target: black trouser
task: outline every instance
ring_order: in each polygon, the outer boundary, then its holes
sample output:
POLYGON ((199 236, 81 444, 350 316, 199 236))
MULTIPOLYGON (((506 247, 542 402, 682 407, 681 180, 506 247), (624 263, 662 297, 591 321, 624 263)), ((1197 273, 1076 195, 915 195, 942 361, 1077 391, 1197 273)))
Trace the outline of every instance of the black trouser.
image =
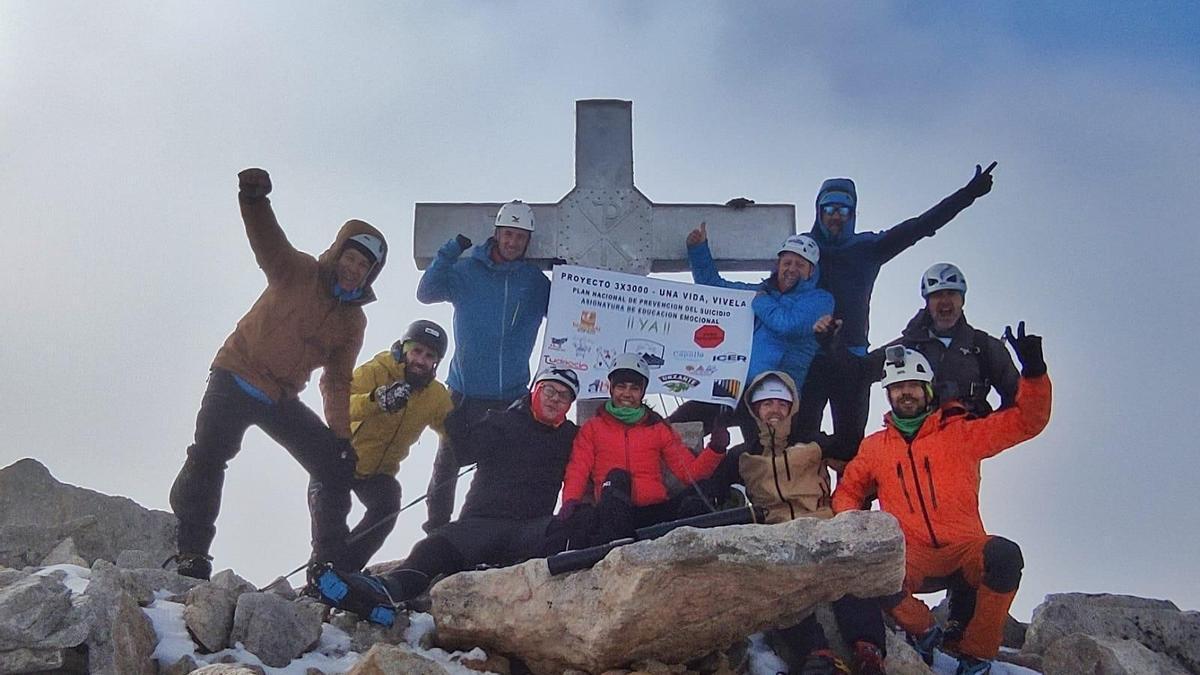
POLYGON ((834 435, 842 439, 856 452, 863 438, 869 410, 871 380, 864 376, 861 366, 851 354, 847 353, 835 358, 821 351, 813 360, 802 387, 800 400, 793 426, 805 434, 820 432, 826 403, 830 405, 832 415, 834 435))
POLYGON ((394 476, 378 474, 365 478, 355 479, 352 486, 353 492, 367 509, 360 521, 350 532, 341 558, 347 570, 361 570, 381 548, 396 524, 401 502, 401 486, 394 476))
POLYGON ((596 504, 580 504, 572 515, 567 527, 570 548, 577 549, 600 545, 619 539, 633 537, 637 529, 656 524, 703 514, 712 510, 706 500, 690 488, 661 503, 644 506, 634 506, 631 495, 631 479, 629 473, 620 469, 610 471, 603 485, 600 498, 596 504))
POLYGON ((466 517, 445 525, 436 532, 415 544, 408 557, 395 569, 381 576, 393 599, 399 602, 415 597, 428 588, 429 583, 439 575, 452 574, 481 565, 509 566, 536 557, 544 557, 561 549, 548 534, 551 516, 523 519, 466 517))
MULTIPOLYGON (((453 446, 455 441, 454 434, 449 434, 447 441, 439 445, 434 461, 432 474, 427 491, 426 503, 427 507, 427 520, 422 527, 428 534, 449 523, 454 511, 457 477, 460 465, 455 456, 453 446)), ((455 407, 446 420, 446 428, 468 429, 481 419, 489 410, 504 410, 512 404, 514 400, 501 400, 474 398, 468 397, 451 389, 450 395, 455 407)))
POLYGON ((239 452, 245 431, 252 425, 257 426, 289 452, 310 475, 309 502, 314 560, 335 561, 347 537, 346 518, 350 509, 350 483, 354 468, 354 457, 339 459, 339 440, 315 413, 297 399, 287 399, 271 405, 260 402, 241 389, 230 372, 215 368, 210 374, 196 422, 195 441, 187 450, 187 458, 171 489, 170 504, 179 521, 177 541, 180 553, 207 554, 216 533, 215 523, 220 509, 221 495, 227 463, 239 452))
MULTIPOLYGON (((877 598, 862 599, 852 595, 847 595, 831 603, 831 607, 839 630, 845 643, 852 648, 857 641, 865 641, 878 647, 882 653, 886 655, 886 642, 881 607, 877 598)), ((798 657, 802 658, 814 651, 829 648, 829 642, 814 612, 799 624, 777 631, 798 657)))

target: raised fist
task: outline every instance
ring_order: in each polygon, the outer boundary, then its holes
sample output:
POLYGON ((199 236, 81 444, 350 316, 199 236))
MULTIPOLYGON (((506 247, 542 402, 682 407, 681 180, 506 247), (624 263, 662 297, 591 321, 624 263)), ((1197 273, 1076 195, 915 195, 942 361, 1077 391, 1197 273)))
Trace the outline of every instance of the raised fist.
POLYGON ((247 201, 256 201, 265 197, 272 191, 272 185, 268 172, 260 168, 248 168, 238 173, 240 196, 247 201))

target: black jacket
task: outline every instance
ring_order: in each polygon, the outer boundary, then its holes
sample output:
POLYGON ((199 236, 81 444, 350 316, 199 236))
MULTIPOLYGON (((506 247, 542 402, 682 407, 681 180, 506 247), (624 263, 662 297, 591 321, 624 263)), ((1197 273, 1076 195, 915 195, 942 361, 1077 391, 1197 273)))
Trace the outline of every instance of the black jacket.
POLYGON ((477 469, 461 513, 462 517, 522 519, 544 517, 553 513, 578 427, 567 419, 557 429, 537 422, 529 409, 529 400, 526 396, 504 411, 492 411, 469 429, 459 430, 454 437, 464 439, 453 447, 459 466, 477 462, 477 469))
MULTIPOLYGON (((986 398, 993 386, 1001 397, 1001 409, 1008 407, 1014 402, 1019 380, 1019 374, 1006 347, 1000 340, 972 327, 963 316, 953 328, 949 347, 945 346, 931 331, 931 320, 923 308, 911 319, 899 338, 887 344, 902 344, 921 353, 930 361, 934 374, 934 390, 940 404, 958 401, 969 414, 981 417, 990 413, 992 409, 986 398)), ((868 354, 873 381, 881 379, 886 345, 868 354)))

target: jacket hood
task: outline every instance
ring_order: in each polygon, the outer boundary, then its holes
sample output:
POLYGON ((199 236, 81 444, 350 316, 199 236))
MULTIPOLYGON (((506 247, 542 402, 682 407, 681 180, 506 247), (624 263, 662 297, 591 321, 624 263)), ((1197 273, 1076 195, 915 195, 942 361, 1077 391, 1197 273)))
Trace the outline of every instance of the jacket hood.
MULTIPOLYGON (((772 376, 781 380, 792 395, 792 400, 787 417, 781 425, 783 429, 791 430, 795 415, 799 411, 800 394, 793 378, 785 372, 777 370, 764 371, 753 378, 745 389, 742 395, 742 401, 756 423, 759 433, 759 440, 763 449, 768 449, 773 437, 771 429, 755 414, 750 399, 752 391, 763 381, 772 376)), ((787 446, 789 440, 786 433, 784 438, 775 439, 776 450, 781 450, 787 446)))
POLYGON ((524 264, 526 261, 525 255, 514 261, 508 261, 501 263, 496 263, 491 257, 491 253, 496 243, 494 237, 489 237, 483 245, 474 246, 471 255, 475 259, 488 268, 502 272, 506 272, 510 271, 515 267, 524 264))
POLYGON ((846 241, 855 234, 855 230, 857 210, 857 195, 854 181, 848 178, 830 178, 823 182, 818 192, 815 202, 815 218, 814 225, 810 233, 822 249, 828 246, 835 246, 846 241), (850 216, 837 239, 832 239, 820 220, 820 205, 821 199, 827 192, 843 192, 849 194, 852 208, 850 216))
MULTIPOLYGON (((344 223, 330 247, 319 256, 318 260, 320 273, 331 285, 335 277, 337 260, 350 237, 361 234, 366 234, 376 237, 383 242, 386 250, 387 243, 385 238, 380 231, 365 221, 351 219, 344 223)), ((365 304, 376 299, 372 286, 386 262, 387 256, 386 251, 383 258, 376 263, 369 272, 362 288, 363 294, 353 303, 358 304, 365 304)))

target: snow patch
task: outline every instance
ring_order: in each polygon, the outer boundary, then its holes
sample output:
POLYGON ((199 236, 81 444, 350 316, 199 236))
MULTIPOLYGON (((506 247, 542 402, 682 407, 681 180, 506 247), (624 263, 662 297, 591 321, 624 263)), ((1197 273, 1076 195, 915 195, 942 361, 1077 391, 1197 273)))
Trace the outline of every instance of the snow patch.
POLYGON ((763 633, 757 633, 749 636, 750 645, 747 651, 750 675, 774 675, 781 672, 788 673, 788 665, 767 645, 763 633))
POLYGON ((45 567, 34 573, 35 576, 50 576, 55 573, 61 573, 60 581, 75 595, 82 594, 90 583, 91 569, 71 564, 58 564, 45 567))

